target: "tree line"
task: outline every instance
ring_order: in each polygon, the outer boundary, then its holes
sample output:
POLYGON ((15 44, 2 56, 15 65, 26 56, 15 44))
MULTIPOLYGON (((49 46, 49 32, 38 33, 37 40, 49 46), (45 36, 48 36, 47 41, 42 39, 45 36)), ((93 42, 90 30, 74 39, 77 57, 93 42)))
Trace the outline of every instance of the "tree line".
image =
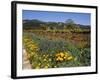
POLYGON ((77 24, 71 19, 69 19, 64 22, 46 22, 35 19, 33 20, 23 20, 23 29, 26 30, 32 29, 37 30, 37 29, 44 30, 49 30, 47 31, 52 30, 70 30, 74 31, 72 30, 77 31, 75 30, 80 31, 84 30, 88 31, 86 30, 90 31, 90 25, 85 25, 77 24))

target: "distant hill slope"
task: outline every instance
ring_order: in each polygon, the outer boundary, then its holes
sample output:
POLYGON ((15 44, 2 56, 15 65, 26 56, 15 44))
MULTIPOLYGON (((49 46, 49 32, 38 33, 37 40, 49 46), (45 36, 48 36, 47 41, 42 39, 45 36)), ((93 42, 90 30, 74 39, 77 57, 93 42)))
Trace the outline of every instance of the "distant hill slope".
MULTIPOLYGON (((65 24, 64 22, 45 22, 35 19, 31 20, 23 20, 23 29, 44 29, 48 27, 53 28, 57 27, 55 28, 59 29, 63 29, 65 24)), ((90 29, 90 25, 84 25, 78 24, 74 24, 74 25, 79 27, 81 29, 90 29)))

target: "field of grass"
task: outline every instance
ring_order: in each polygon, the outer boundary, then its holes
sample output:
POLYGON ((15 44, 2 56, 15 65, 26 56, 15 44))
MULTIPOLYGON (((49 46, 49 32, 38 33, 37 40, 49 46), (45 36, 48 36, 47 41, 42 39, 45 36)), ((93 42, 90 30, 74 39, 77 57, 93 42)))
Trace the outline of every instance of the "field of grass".
POLYGON ((27 52, 27 56, 33 69, 48 68, 52 68, 69 67, 89 66, 91 65, 90 61, 91 63, 90 52, 90 33, 74 33, 66 31, 55 31, 57 32, 53 31, 37 31, 39 30, 35 31, 34 30, 32 31, 24 31, 23 34, 23 44, 27 52))

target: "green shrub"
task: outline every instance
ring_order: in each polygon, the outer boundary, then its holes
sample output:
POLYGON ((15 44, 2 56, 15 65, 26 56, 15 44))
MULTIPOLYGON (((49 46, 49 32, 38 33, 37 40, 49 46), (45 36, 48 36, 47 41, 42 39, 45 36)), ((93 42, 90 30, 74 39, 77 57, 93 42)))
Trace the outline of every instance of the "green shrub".
POLYGON ((81 53, 79 59, 80 57, 80 62, 85 66, 90 66, 91 64, 91 59, 90 48, 86 48, 82 50, 81 49, 81 53))

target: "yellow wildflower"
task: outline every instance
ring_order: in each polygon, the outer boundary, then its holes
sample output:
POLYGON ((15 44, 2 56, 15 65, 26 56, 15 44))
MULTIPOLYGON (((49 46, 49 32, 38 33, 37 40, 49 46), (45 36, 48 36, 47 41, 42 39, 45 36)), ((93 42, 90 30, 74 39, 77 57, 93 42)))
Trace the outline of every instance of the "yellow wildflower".
POLYGON ((56 58, 57 61, 60 59, 56 58))
POLYGON ((56 54, 56 56, 59 56, 59 54, 56 54))
POLYGON ((61 57, 58 57, 58 61, 60 58, 61 57))
POLYGON ((64 55, 65 54, 61 52, 60 54, 62 58, 64 55))
POLYGON ((63 61, 63 58, 58 59, 61 61, 63 61))
POLYGON ((45 55, 42 56, 45 57, 45 55))
POLYGON ((65 60, 67 57, 64 57, 65 60))
POLYGON ((69 53, 67 52, 64 53, 67 55, 69 55, 69 53))
POLYGON ((72 60, 74 58, 71 56, 66 59, 68 60, 72 60))
POLYGON ((46 59, 43 60, 46 61, 46 59))

